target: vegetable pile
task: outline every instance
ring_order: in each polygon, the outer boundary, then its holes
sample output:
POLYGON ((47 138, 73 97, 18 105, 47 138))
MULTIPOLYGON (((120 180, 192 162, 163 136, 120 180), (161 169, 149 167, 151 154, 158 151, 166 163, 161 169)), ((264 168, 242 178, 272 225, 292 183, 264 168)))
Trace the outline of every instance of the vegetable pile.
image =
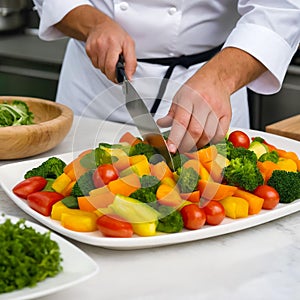
POLYGON ((0 127, 14 126, 21 125, 28 125, 33 124, 34 115, 33 114, 29 109, 28 105, 24 102, 19 100, 15 100, 10 104, 5 102, 0 104, 0 127))
POLYGON ((6 219, 4 223, 0 224, 0 239, 1 243, 0 252, 0 294, 24 288, 25 287, 34 287, 38 282, 42 281, 48 277, 53 277, 62 271, 60 251, 57 243, 50 239, 50 232, 43 234, 36 232, 33 228, 26 225, 24 220, 20 220, 16 223, 12 223, 10 219, 6 219))
POLYGON ((290 203, 300 198, 300 161, 296 153, 277 148, 259 137, 251 139, 242 131, 233 131, 221 143, 208 145, 194 152, 173 154, 174 170, 158 155, 156 149, 128 132, 122 136, 118 144, 101 143, 94 149, 86 150, 68 164, 55 157, 50 158, 24 175, 25 180, 16 185, 12 190, 15 194, 25 200, 32 209, 59 222, 67 229, 82 232, 100 231, 102 235, 112 237, 153 236, 159 232, 170 233, 179 232, 184 228, 191 230, 199 229, 205 225, 220 225, 226 217, 235 219, 257 214, 263 209, 274 209, 278 203, 290 203))

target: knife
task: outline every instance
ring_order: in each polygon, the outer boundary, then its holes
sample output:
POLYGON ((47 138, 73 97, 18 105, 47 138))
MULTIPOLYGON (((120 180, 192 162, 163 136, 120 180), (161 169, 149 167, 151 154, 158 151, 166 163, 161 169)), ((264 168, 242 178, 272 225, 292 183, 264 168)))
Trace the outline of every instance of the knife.
POLYGON ((159 154, 163 157, 167 164, 174 170, 174 166, 171 154, 168 150, 166 142, 161 132, 154 119, 150 113, 143 100, 129 80, 125 72, 124 65, 124 60, 121 54, 116 66, 116 76, 118 82, 123 84, 122 89, 125 96, 126 103, 126 107, 133 121, 140 133, 144 141, 148 143, 157 150, 159 154))

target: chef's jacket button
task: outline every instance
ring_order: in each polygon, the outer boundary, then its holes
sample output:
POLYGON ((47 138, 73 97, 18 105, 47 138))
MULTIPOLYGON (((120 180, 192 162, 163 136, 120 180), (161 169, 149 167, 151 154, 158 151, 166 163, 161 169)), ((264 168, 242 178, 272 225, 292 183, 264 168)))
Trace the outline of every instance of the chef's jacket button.
POLYGON ((169 15, 173 15, 177 12, 177 8, 175 7, 171 7, 171 9, 170 7, 168 11, 169 15))
POLYGON ((121 2, 120 5, 120 9, 124 11, 128 9, 128 3, 126 2, 121 2))

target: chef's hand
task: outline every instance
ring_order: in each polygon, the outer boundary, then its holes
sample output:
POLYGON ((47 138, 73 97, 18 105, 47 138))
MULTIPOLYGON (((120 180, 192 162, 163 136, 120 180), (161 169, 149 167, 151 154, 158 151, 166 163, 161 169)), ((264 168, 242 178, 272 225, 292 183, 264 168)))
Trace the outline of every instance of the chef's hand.
POLYGON ((258 77, 266 71, 266 67, 248 53, 240 49, 230 47, 224 49, 209 61, 188 80, 178 91, 174 97, 173 101, 167 116, 158 120, 158 124, 162 127, 172 127, 167 142, 170 152, 174 153, 177 149, 181 152, 189 151, 203 146, 210 142, 218 142, 225 136, 229 128, 232 114, 230 100, 230 96, 236 91, 258 77))
POLYGON ((107 77, 110 81, 117 82, 115 72, 118 59, 120 54, 123 54, 125 62, 125 71, 129 79, 131 79, 136 69, 137 65, 135 50, 135 44, 133 40, 125 30, 121 26, 106 15, 91 5, 81 5, 76 7, 72 10, 59 22, 54 26, 59 30, 68 36, 81 40, 86 42, 86 50, 87 54, 91 60, 94 67, 99 68, 107 77))
POLYGON ((162 127, 167 127, 172 126, 167 143, 170 152, 174 153, 177 149, 181 152, 195 150, 205 145, 211 141, 217 142, 225 136, 229 128, 231 117, 231 113, 230 94, 227 88, 221 81, 212 79, 203 75, 203 71, 200 71, 189 79, 178 91, 174 97, 168 115, 158 120, 158 125, 162 127))
POLYGON ((103 22, 92 28, 88 35, 86 42, 86 51, 92 62, 95 67, 100 69, 107 77, 110 80, 117 83, 116 76, 116 65, 120 54, 123 54, 125 63, 124 65, 125 71, 129 79, 131 79, 137 67, 137 62, 135 52, 135 44, 133 40, 125 30, 121 26, 111 19, 107 17, 103 22))

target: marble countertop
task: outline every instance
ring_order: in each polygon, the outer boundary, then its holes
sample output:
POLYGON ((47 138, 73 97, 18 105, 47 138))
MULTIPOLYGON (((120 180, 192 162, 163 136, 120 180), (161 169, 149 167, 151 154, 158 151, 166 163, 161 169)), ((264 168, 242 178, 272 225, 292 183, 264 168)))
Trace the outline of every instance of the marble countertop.
MULTIPOLYGON (((83 299, 95 300, 106 299, 158 300, 163 299, 192 299, 213 300, 217 299, 260 300, 270 299, 275 300, 294 300, 299 299, 300 291, 300 211, 293 214, 259 226, 229 234, 198 241, 169 246, 138 250, 129 250, 125 251, 105 249, 70 240, 94 259, 99 266, 99 272, 93 277, 82 283, 54 294, 43 297, 38 299, 51 300, 62 299, 66 300, 83 299)), ((75 121, 70 132, 62 143, 54 149, 37 157, 43 157, 87 148, 93 146, 98 126, 98 121, 89 119, 81 119, 75 116, 75 121), (81 136, 84 142, 76 146, 75 136, 81 136)), ((35 221, 14 204, 0 188, 0 210, 8 214, 35 221)), ((118 129, 117 125, 108 127, 113 132, 118 129)), ((10 161, 0 161, 0 165, 10 163, 10 161)))

